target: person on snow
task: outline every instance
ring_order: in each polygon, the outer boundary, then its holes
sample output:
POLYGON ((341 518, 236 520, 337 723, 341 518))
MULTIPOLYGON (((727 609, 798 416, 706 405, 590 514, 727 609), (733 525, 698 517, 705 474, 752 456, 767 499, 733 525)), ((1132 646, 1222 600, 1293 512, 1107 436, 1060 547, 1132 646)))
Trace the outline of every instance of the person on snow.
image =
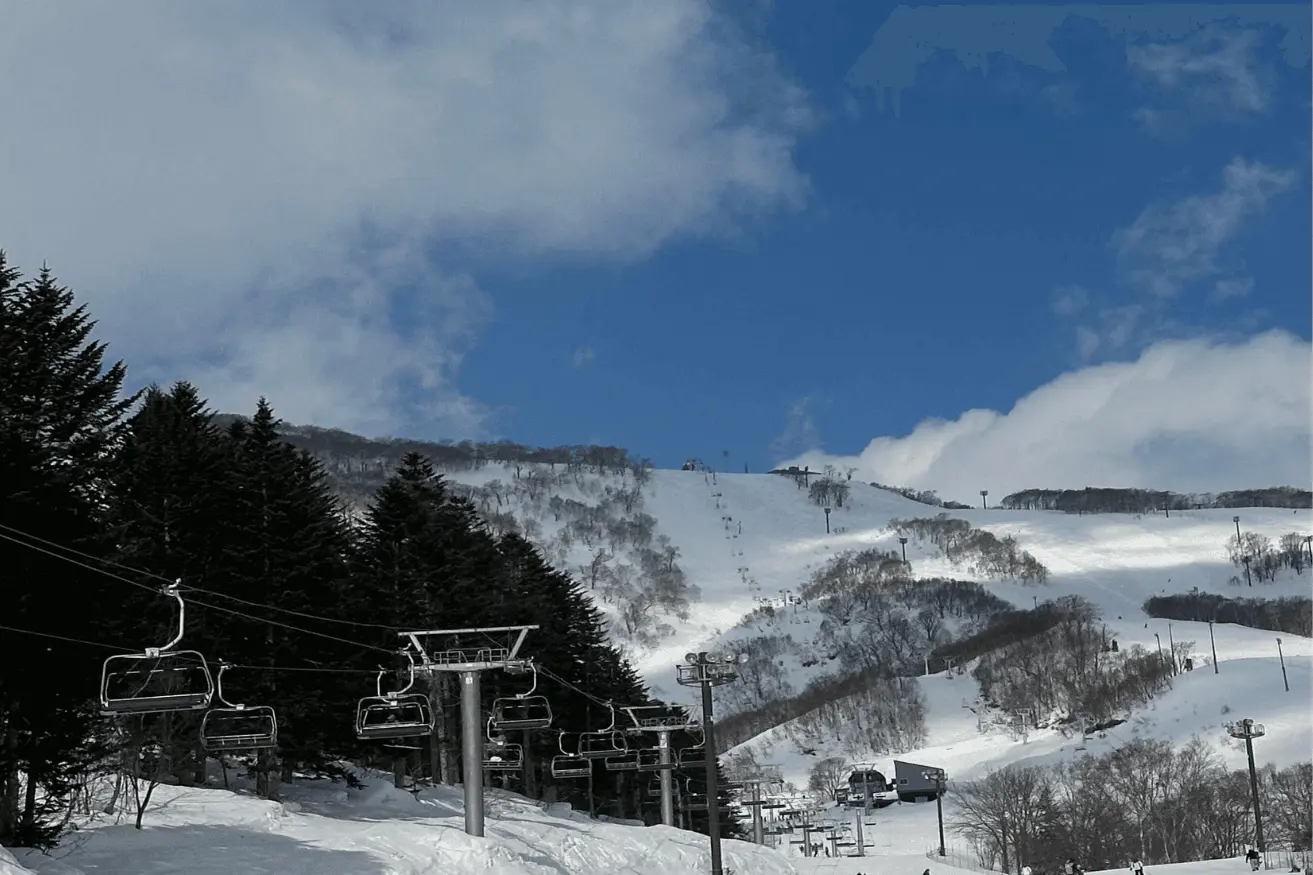
POLYGON ((1142 861, 1137 857, 1130 863, 1130 869, 1133 875, 1144 875, 1144 866, 1142 861))
POLYGON ((1261 857, 1256 848, 1250 847, 1245 854, 1245 858, 1250 864, 1251 871, 1258 871, 1261 864, 1261 857))
POLYGON ((1076 875, 1076 866, 1075 862, 1072 858, 1068 858, 1064 863, 1063 870, 1064 875, 1076 875))
POLYGON ((1032 875, 1032 871, 1031 866, 1027 865, 1022 867, 1020 875, 1032 875))

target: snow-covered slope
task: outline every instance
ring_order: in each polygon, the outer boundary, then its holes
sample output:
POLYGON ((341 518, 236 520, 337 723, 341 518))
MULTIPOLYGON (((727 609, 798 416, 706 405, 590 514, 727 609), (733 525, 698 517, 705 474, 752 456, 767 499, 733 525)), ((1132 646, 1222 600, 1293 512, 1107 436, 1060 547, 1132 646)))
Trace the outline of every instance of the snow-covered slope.
MULTIPOLYGON (((1027 585, 1007 580, 984 581, 990 592, 1019 607, 1074 594, 1096 605, 1109 634, 1126 650, 1137 644, 1150 650, 1173 643, 1190 653, 1196 669, 1177 678, 1174 689, 1090 746, 1110 745, 1134 733, 1185 742, 1194 732, 1222 742, 1222 721, 1248 715, 1269 725, 1260 756, 1279 765, 1306 758, 1313 742, 1307 714, 1313 705, 1309 687, 1313 640, 1228 624, 1216 624, 1211 645, 1207 623, 1156 620, 1143 615, 1145 598, 1194 590, 1236 598, 1308 595, 1313 574, 1287 574, 1275 582, 1239 587, 1225 548, 1240 515, 1242 529, 1278 540, 1284 533, 1313 531, 1308 509, 1176 510, 1169 515, 1090 514, 982 509, 946 512, 999 537, 1010 535, 1050 570, 1047 584, 1027 585), (1290 691, 1285 693, 1275 638, 1282 637, 1290 691), (1220 664, 1213 674, 1213 647, 1220 664)), ((692 704, 692 692, 673 684, 674 667, 689 650, 710 649, 764 634, 787 634, 806 651, 820 624, 811 607, 789 604, 816 571, 840 551, 873 548, 896 552, 901 549, 890 519, 930 518, 945 511, 854 481, 843 507, 832 508, 827 535, 825 513, 790 476, 657 470, 641 488, 640 510, 656 519, 655 530, 678 549, 677 561, 699 595, 686 620, 671 620, 671 634, 654 645, 630 648, 637 668, 658 695, 692 704), (765 601, 783 607, 770 622, 743 620, 765 601)), ((997 729, 977 727, 977 715, 966 708, 979 694, 968 674, 919 680, 928 710, 926 746, 900 753, 906 759, 939 763, 963 779, 1018 760, 1070 755, 1075 743, 1056 731, 1033 731, 1024 743, 997 729)), ((822 744, 806 757, 774 730, 739 748, 753 750, 760 761, 782 763, 787 779, 801 785, 816 759, 835 752, 822 744)), ((974 578, 928 544, 911 539, 905 548, 916 577, 974 578)), ((815 674, 842 667, 795 656, 782 656, 793 691, 800 691, 815 674)), ((495 466, 451 476, 470 485, 514 481, 512 469, 495 466)), ((565 563, 578 572, 596 552, 576 542, 567 549, 565 563)), ((592 495, 632 482, 632 475, 593 475, 592 495)), ((548 544, 562 524, 539 512, 533 525, 548 544)))
MULTIPOLYGON (((375 775, 359 793, 321 782, 293 782, 282 805, 214 789, 159 788, 141 833, 126 825, 87 824, 50 856, 25 854, 16 863, 0 851, 0 875, 172 875, 176 873, 314 873, 320 875, 424 875, 431 873, 670 875, 708 871, 706 838, 679 830, 592 821, 564 808, 544 808, 521 798, 489 790, 487 839, 464 836, 459 789, 441 788, 412 797, 375 775)), ((1146 597, 1198 590, 1236 597, 1308 595, 1313 573, 1237 589, 1225 546, 1239 514, 1243 529, 1271 537, 1312 529, 1309 510, 1256 509, 1184 511, 1167 517, 990 510, 948 512, 1000 537, 1010 534, 1051 571, 1046 585, 984 580, 991 592, 1020 607, 1070 594, 1092 601, 1123 648, 1187 642, 1196 668, 1179 676, 1168 691, 1083 747, 1092 756, 1142 735, 1182 743, 1197 734, 1221 747, 1228 766, 1243 767, 1244 749, 1224 735, 1223 721, 1247 716, 1266 723, 1268 735, 1256 743, 1258 759, 1280 765, 1307 759, 1313 746, 1313 640, 1282 634, 1289 693, 1283 682, 1274 633, 1221 623, 1214 628, 1218 662, 1215 674, 1207 624, 1153 620, 1141 612, 1146 597)), ((788 605, 815 571, 844 549, 900 549, 890 519, 931 518, 942 511, 857 482, 829 519, 789 477, 655 470, 632 510, 654 517, 654 537, 665 536, 697 597, 686 620, 667 618, 671 630, 653 643, 630 645, 635 664, 656 693, 691 704, 690 691, 673 684, 674 668, 688 650, 708 649, 773 631, 747 617, 766 599, 785 607, 772 622, 806 646, 820 625, 811 607, 788 605)), ((922 747, 887 756, 944 767, 952 779, 972 779, 1011 762, 1048 762, 1082 755, 1076 740, 1052 729, 1034 730, 1023 740, 981 723, 970 708, 980 693, 970 673, 915 678, 925 699, 927 737, 922 747)), ((877 812, 866 832, 870 852, 887 859, 805 859, 788 843, 775 850, 727 842, 726 864, 740 874, 899 872, 956 875, 975 866, 969 853, 949 847, 948 867, 923 855, 937 840, 935 805, 899 804, 877 812)), ((571 513, 555 518, 543 496, 532 501, 500 486, 502 512, 513 512, 555 560, 579 575, 603 544, 561 537, 571 513)), ((787 779, 803 787, 813 763, 832 752, 823 743, 806 755, 777 728, 739 746, 764 762, 780 763, 787 779)), ((555 483, 551 491, 585 506, 604 500, 607 486, 633 489, 633 474, 607 474, 555 483)), ((972 577, 927 546, 911 540, 906 553, 917 577, 972 577)), ((516 480, 511 467, 490 466, 449 475, 456 483, 482 487, 516 480)), ((1150 875, 1230 875, 1241 870, 1238 862, 1150 868, 1150 875)), ((790 680, 798 691, 826 664, 808 666, 789 656, 790 680)))
MULTIPOLYGON (((709 871, 708 843, 704 836, 661 826, 649 827, 593 821, 563 805, 545 807, 515 795, 488 790, 484 838, 464 834, 461 789, 445 787, 413 795, 391 788, 388 775, 372 774, 364 790, 354 791, 323 781, 299 781, 288 786, 285 801, 278 803, 216 789, 157 788, 141 832, 133 828, 129 815, 122 824, 102 821, 82 827, 49 856, 21 851, 16 865, 0 849, 0 875, 179 875, 515 875, 693 875, 709 871)), ((725 863, 736 872, 757 875, 792 875, 795 871, 784 856, 749 843, 725 841, 725 863)))

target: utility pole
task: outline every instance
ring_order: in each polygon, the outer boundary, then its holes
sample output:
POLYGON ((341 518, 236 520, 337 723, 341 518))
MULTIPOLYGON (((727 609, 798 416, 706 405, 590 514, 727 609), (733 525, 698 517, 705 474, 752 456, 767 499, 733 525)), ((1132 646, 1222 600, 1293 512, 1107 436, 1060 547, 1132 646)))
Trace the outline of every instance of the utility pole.
POLYGON ((536 625, 434 630, 398 633, 400 638, 408 639, 422 660, 415 670, 429 673, 447 672, 459 675, 461 690, 462 768, 465 831, 467 835, 482 837, 484 833, 484 732, 479 673, 490 670, 530 671, 532 661, 518 656, 528 631, 538 630, 536 625), (429 651, 424 645, 435 640, 447 646, 429 651), (483 642, 473 647, 461 644, 471 639, 483 642))
POLYGON ((830 516, 832 509, 829 505, 823 508, 825 516, 826 526, 826 531, 827 535, 831 533, 830 520, 830 516))
POLYGON ((1236 515, 1232 517, 1236 530, 1237 544, 1237 548, 1240 549, 1242 542, 1242 537, 1239 522, 1240 524, 1240 517, 1236 515))
POLYGON ((1168 625, 1169 645, 1169 652, 1171 659, 1173 675, 1177 674, 1177 661, 1174 646, 1174 641, 1172 633, 1172 625, 1169 621, 1168 625))
POLYGON ((1254 808, 1256 848, 1261 854, 1265 852, 1265 845, 1262 824, 1260 802, 1253 749, 1253 740, 1265 736, 1265 726, 1249 718, 1245 718, 1225 725, 1231 737, 1244 740, 1246 745, 1253 808, 1254 808))
POLYGON ((700 686, 702 705, 702 726, 706 756, 707 805, 711 863, 711 875, 724 875, 720 835, 716 741, 714 731, 712 687, 730 683, 739 679, 737 666, 747 663, 747 654, 730 654, 699 652, 685 654, 686 664, 677 665, 677 683, 683 686, 700 686))
POLYGON ((946 777, 946 772, 941 768, 923 770, 923 779, 935 782, 936 792, 936 803, 938 823, 938 836, 939 840, 938 853, 939 857, 946 857, 946 852, 943 822, 942 799, 946 777))
POLYGON ((987 500, 988 490, 981 490, 980 494, 982 498, 982 509, 987 509, 987 500))
POLYGON ((1246 579, 1248 587, 1252 587, 1251 562, 1251 557, 1247 555, 1241 558, 1245 568, 1246 579))
POLYGON ((905 566, 907 564, 906 551, 906 545, 909 539, 905 536, 900 536, 898 539, 902 553, 902 561, 905 566))

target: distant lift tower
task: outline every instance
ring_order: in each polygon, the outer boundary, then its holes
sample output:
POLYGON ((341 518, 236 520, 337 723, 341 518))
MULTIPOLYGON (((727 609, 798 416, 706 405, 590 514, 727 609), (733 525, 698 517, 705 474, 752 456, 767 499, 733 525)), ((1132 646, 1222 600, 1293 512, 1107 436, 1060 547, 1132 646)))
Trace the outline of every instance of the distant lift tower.
POLYGON ((699 719, 671 712, 665 705, 648 705, 643 706, 624 706, 620 708, 630 719, 632 725, 624 729, 625 733, 636 734, 654 733, 658 738, 657 758, 649 764, 645 763, 639 767, 641 771, 657 771, 659 776, 662 824, 668 826, 675 826, 674 811, 673 772, 677 765, 672 757, 671 734, 678 731, 699 732, 703 729, 699 719), (641 712, 664 711, 655 716, 641 716, 641 712))
POLYGON ((399 637, 408 640, 421 659, 414 671, 430 674, 445 672, 459 674, 461 683, 462 767, 465 816, 465 832, 469 835, 482 837, 484 833, 483 765, 484 759, 484 730, 479 672, 491 670, 504 670, 522 674, 531 670, 531 660, 520 657, 520 649, 528 632, 539 629, 536 625, 400 632, 399 637))

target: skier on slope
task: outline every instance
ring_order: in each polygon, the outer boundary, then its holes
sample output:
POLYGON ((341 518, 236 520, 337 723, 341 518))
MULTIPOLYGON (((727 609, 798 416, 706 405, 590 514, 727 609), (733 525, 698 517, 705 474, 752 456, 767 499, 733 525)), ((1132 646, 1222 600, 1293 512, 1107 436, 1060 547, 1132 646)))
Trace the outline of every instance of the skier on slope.
POLYGON ((1261 857, 1256 848, 1250 847, 1245 854, 1245 858, 1249 863, 1251 871, 1258 871, 1261 865, 1261 857))
POLYGON ((1144 875, 1144 863, 1137 857, 1130 863, 1130 870, 1133 875, 1144 875))

